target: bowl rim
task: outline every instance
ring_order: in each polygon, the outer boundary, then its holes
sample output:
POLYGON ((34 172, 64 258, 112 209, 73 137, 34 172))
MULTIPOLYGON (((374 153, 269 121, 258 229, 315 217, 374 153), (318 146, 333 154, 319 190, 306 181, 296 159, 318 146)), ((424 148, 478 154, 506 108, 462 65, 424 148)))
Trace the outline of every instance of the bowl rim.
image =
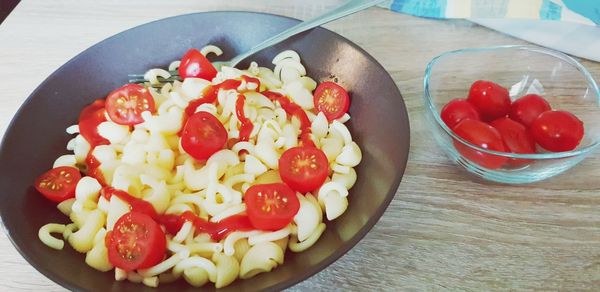
POLYGON ((438 61, 448 56, 466 53, 482 52, 500 50, 523 50, 543 54, 560 59, 574 66, 583 76, 587 81, 588 85, 595 93, 600 103, 600 89, 592 75, 581 63, 572 57, 558 51, 546 48, 530 45, 504 45, 499 46, 459 49, 445 52, 433 58, 428 64, 426 68, 423 82, 424 90, 423 98, 426 106, 433 116, 437 124, 449 135, 454 139, 459 141, 467 146, 483 153, 510 158, 521 159, 546 160, 548 159, 567 158, 589 153, 597 148, 600 144, 600 140, 596 141, 590 145, 569 151, 546 153, 523 154, 495 151, 483 148, 471 143, 455 134, 443 121, 433 102, 429 87, 432 70, 438 61))
MULTIPOLYGON (((401 165, 397 174, 385 195, 382 202, 368 219, 362 228, 358 230, 354 236, 345 243, 341 245, 327 257, 313 267, 298 271, 295 277, 274 284, 264 289, 268 291, 277 291, 291 287, 306 280, 325 269, 338 260, 352 249, 372 230, 382 217, 396 195, 401 182, 403 178, 408 164, 410 148, 410 121, 405 102, 400 90, 389 73, 379 61, 359 45, 338 33, 323 26, 319 26, 313 29, 321 29, 335 35, 365 56, 386 73, 385 77, 394 85, 396 94, 400 97, 404 109, 406 124, 405 139, 401 139, 407 146, 406 158, 401 165)), ((217 11, 205 11, 180 14, 148 21, 125 29, 103 39, 80 51, 48 75, 28 96, 21 104, 9 122, 0 142, 0 151, 4 151, 7 140, 7 134, 13 126, 15 119, 43 86, 47 83, 50 78, 58 74, 65 67, 87 51, 112 39, 118 38, 125 33, 147 25, 181 17, 189 17, 197 15, 226 13, 266 16, 292 20, 296 22, 302 22, 302 19, 266 12, 235 10, 219 10, 217 11)), ((85 288, 68 279, 56 276, 45 267, 34 261, 29 255, 27 251, 17 244, 13 238, 10 230, 2 219, 5 215, 0 207, 0 228, 21 256, 42 275, 68 290, 77 291, 85 288)))

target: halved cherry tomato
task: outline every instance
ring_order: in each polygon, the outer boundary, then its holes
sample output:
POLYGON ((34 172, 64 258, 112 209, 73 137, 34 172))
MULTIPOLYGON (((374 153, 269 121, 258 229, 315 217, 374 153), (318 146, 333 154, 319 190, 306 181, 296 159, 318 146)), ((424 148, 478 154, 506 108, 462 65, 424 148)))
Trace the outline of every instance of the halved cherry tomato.
POLYGON ((106 110, 111 120, 117 124, 126 125, 135 125, 143 122, 144 121, 141 115, 143 111, 155 112, 155 106, 154 99, 146 88, 138 84, 127 84, 111 92, 106 99, 106 110))
POLYGON ((530 130, 533 137, 540 146, 547 150, 557 152, 574 150, 579 145, 584 135, 584 127, 583 122, 570 112, 553 110, 554 111, 546 111, 538 116, 531 125, 530 130))
POLYGON ((104 241, 108 244, 108 256, 110 263, 119 268, 129 271, 139 269, 148 268, 159 263, 164 258, 166 249, 166 237, 160 226, 149 216, 145 214, 136 212, 129 212, 118 219, 111 233, 106 235, 113 238, 104 241))
POLYGON ((448 127, 452 129, 456 124, 465 119, 472 119, 479 120, 480 118, 478 113, 476 109, 468 102, 464 99, 458 99, 458 98, 450 101, 442 108, 441 113, 441 118, 448 127))
POLYGON ((485 121, 490 121, 507 115, 510 110, 511 102, 508 90, 493 82, 481 80, 478 80, 473 83, 470 89, 467 101, 471 103, 479 113, 482 120, 485 121))
POLYGON ((108 140, 98 134, 97 126, 101 123, 106 121, 105 112, 105 103, 104 99, 98 99, 91 104, 87 106, 81 111, 78 124, 80 133, 86 141, 90 144, 92 148, 98 145, 107 145, 111 143, 108 140))
POLYGON ((77 168, 65 166, 57 167, 50 170, 38 177, 34 185, 35 189, 51 201, 59 203, 65 200, 75 197, 75 189, 78 182, 81 178, 81 174, 77 168))
POLYGON ((183 130, 181 137, 181 146, 189 155, 198 160, 204 160, 208 158, 217 151, 221 150, 227 141, 228 134, 225 128, 217 118, 208 112, 197 112, 188 118, 183 130))
POLYGON ((308 147, 304 146, 291 148, 285 151, 281 156, 279 160, 279 168, 281 179, 290 187, 294 190, 304 193, 315 190, 321 186, 324 182, 329 173, 329 165, 326 155, 319 149, 315 147, 308 147))
POLYGON ((315 107, 318 111, 323 112, 329 121, 342 117, 348 110, 350 105, 350 99, 346 90, 342 87, 334 82, 327 81, 319 84, 314 93, 314 103, 315 107))
POLYGON ((547 101, 542 97, 538 95, 534 94, 530 94, 522 97, 516 100, 512 103, 511 108, 509 115, 510 118, 528 127, 532 124, 535 119, 542 113, 551 110, 551 107, 547 101))
POLYGON ((190 77, 200 78, 211 81, 217 74, 217 70, 212 64, 201 52, 193 48, 188 50, 182 58, 179 69, 178 69, 180 77, 183 79, 190 77))
MULTIPOLYGON (((507 117, 503 117, 490 123, 490 125, 496 129, 501 135, 505 145, 511 153, 528 154, 535 153, 535 141, 525 126, 507 117)), ((514 166, 520 166, 531 162, 530 160, 520 159, 511 159, 510 164, 514 166)))
MULTIPOLYGON (((453 129, 456 134, 467 141, 482 148, 505 153, 506 149, 500 133, 493 127, 483 122, 477 120, 467 119, 462 121, 453 129)), ((505 163, 507 159, 506 157, 489 154, 475 150, 464 144, 458 141, 454 141, 454 144, 458 152, 466 158, 481 166, 491 169, 495 169, 500 167, 505 163)))
POLYGON ((297 213, 300 207, 300 203, 294 191, 282 183, 274 183, 272 184, 263 184, 251 186, 245 193, 244 198, 247 208, 246 212, 253 226, 258 229, 265 230, 278 230, 288 225, 297 213))

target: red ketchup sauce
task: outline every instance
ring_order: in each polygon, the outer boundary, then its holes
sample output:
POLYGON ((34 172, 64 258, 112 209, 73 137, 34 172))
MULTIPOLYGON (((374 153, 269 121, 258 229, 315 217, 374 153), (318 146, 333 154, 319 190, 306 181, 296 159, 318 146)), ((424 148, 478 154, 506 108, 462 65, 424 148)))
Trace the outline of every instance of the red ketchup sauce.
POLYGON ((107 120, 105 116, 105 103, 104 99, 98 99, 83 109, 79 116, 78 124, 80 133, 83 137, 90 145, 91 147, 86 157, 85 162, 87 169, 87 175, 97 179, 102 186, 106 185, 104 177, 99 169, 100 163, 92 154, 95 147, 101 145, 107 145, 111 143, 108 140, 99 135, 98 130, 98 125, 107 120))
POLYGON ((160 217, 159 216, 152 205, 148 202, 144 200, 135 197, 129 194, 128 192, 110 187, 105 187, 99 192, 105 199, 109 201, 112 196, 115 196, 129 204, 131 211, 136 212, 143 213, 151 217, 156 220, 160 217))
POLYGON ((104 99, 98 99, 91 104, 85 107, 80 113, 79 118, 78 124, 80 133, 91 146, 92 150, 95 146, 102 145, 107 145, 111 143, 108 140, 99 135, 97 128, 99 124, 107 120, 105 116, 105 103, 104 99))
POLYGON ((208 233, 214 241, 218 241, 227 236, 230 232, 237 231, 246 231, 255 229, 250 222, 248 216, 244 215, 236 215, 228 217, 216 223, 205 220, 200 218, 190 211, 187 211, 182 214, 178 215, 169 214, 161 215, 158 220, 158 222, 165 226, 168 233, 175 234, 179 231, 185 222, 192 222, 195 228, 195 233, 208 233))
POLYGON ((239 130, 239 141, 248 141, 251 133, 253 129, 253 123, 246 117, 244 112, 245 96, 239 93, 236 103, 236 115, 241 124, 239 130))
POLYGON ((286 97, 281 94, 269 91, 260 92, 273 102, 278 101, 287 114, 291 116, 295 116, 300 122, 300 128, 301 132, 300 136, 303 146, 315 147, 314 143, 310 137, 311 129, 311 125, 310 121, 308 117, 302 108, 298 105, 291 101, 286 97))
POLYGON ((168 214, 159 215, 150 203, 144 200, 135 197, 124 191, 105 186, 101 191, 101 195, 108 200, 114 195, 129 204, 132 212, 138 212, 143 213, 151 217, 160 224, 164 225, 168 233, 175 235, 179 231, 185 222, 190 222, 194 225, 196 234, 201 233, 208 233, 212 239, 218 241, 222 239, 231 232, 236 231, 245 231, 254 229, 246 215, 235 215, 224 219, 216 223, 207 221, 198 217, 189 210, 180 215, 168 214))
MULTIPOLYGON (((201 98, 191 101, 186 108, 182 123, 185 125, 188 117, 194 114, 199 106, 206 103, 211 103, 216 102, 219 90, 224 90, 237 89, 243 81, 234 79, 228 79, 221 83, 209 86, 204 90, 201 98)), ((236 103, 236 114, 238 119, 241 123, 240 130, 240 141, 248 141, 251 132, 253 128, 253 124, 251 122, 244 114, 243 105, 244 107, 245 97, 240 94, 236 103)), ((247 83, 253 83, 257 85, 256 90, 260 89, 260 83, 259 79, 243 75, 240 78, 247 83)), ((181 130, 179 134, 181 136, 181 130)))
POLYGON ((107 186, 106 181, 102 172, 99 168, 100 164, 101 164, 97 159, 92 153, 93 151, 93 147, 88 153, 85 160, 85 164, 87 168, 86 173, 89 176, 96 179, 99 182, 101 186, 107 186))

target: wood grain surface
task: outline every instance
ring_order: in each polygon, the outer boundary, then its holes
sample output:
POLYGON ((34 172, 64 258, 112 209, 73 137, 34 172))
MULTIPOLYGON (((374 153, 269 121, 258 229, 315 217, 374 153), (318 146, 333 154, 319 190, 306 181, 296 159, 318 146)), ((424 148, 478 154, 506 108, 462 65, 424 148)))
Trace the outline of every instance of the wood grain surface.
MULTIPOLYGON (((321 290, 454 290, 477 291, 502 290, 599 290, 600 284, 600 157, 597 153, 569 172, 548 181, 524 186, 508 186, 486 182, 469 175, 446 158, 430 136, 423 117, 422 88, 423 72, 428 61, 441 52, 458 48, 525 43, 464 21, 443 21, 424 19, 398 14, 379 8, 373 8, 325 26, 361 46, 383 64, 404 95, 411 121, 411 151, 407 170, 396 196, 380 221, 358 245, 334 264, 291 289, 298 291, 321 290)), ((165 17, 201 11, 222 10, 239 10, 260 11, 306 19, 342 2, 335 0, 308 1, 304 0, 221 1, 217 0, 189 1, 50 1, 37 0, 21 2, 0 27, 0 133, 4 132, 18 107, 40 82, 61 65, 81 51, 107 37, 134 26, 165 17)), ((19 255, 4 233, 0 233, 0 291, 60 291, 64 289, 42 276, 19 255)), ((596 77, 600 77, 600 64, 583 61, 596 77)))

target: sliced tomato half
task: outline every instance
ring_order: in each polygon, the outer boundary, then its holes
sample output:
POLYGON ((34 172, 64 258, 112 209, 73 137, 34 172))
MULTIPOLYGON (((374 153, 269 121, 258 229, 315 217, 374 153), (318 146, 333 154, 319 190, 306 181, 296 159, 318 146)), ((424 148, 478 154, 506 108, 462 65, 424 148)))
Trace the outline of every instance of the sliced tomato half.
POLYGON ((219 120, 213 115, 207 112, 197 112, 188 118, 181 135, 181 146, 189 155, 198 160, 206 160, 213 154, 218 151, 221 150, 226 143, 228 135, 226 130, 219 120))
POLYGON ((247 213, 251 223, 255 228, 263 230, 277 230, 283 228, 289 224, 297 213, 300 207, 300 203, 294 191, 286 185, 282 183, 274 183, 272 184, 262 184, 251 186, 245 193, 244 198, 247 208, 247 213))
POLYGON ((327 81, 319 84, 314 93, 314 103, 315 107, 318 111, 323 112, 329 121, 342 117, 348 110, 350 105, 350 99, 346 90, 339 85, 333 82, 327 81))
POLYGON ((81 174, 77 168, 65 166, 57 167, 50 170, 38 177, 34 185, 35 189, 48 199, 58 203, 71 198, 75 197, 75 189, 78 182, 81 178, 81 174))
POLYGON ((118 219, 111 233, 106 236, 112 237, 104 240, 108 245, 108 255, 110 263, 119 268, 129 271, 140 269, 148 268, 157 264, 164 258, 166 250, 166 237, 159 224, 154 221, 151 217, 145 214, 137 212, 129 212, 118 219))
POLYGON ((279 168, 281 179, 294 190, 304 193, 318 189, 324 182, 329 173, 329 166, 327 158, 323 151, 315 147, 308 147, 304 146, 291 148, 285 151, 279 159, 279 168))
POLYGON ((144 122, 141 113, 145 111, 155 112, 155 102, 148 89, 138 84, 127 84, 111 92, 106 99, 106 110, 111 120, 117 124, 126 125, 134 125, 144 122))
POLYGON ((181 77, 183 79, 190 77, 201 78, 207 80, 211 80, 216 76, 217 72, 216 68, 212 64, 201 52, 196 49, 192 48, 185 53, 181 60, 180 66, 178 70, 181 77))

